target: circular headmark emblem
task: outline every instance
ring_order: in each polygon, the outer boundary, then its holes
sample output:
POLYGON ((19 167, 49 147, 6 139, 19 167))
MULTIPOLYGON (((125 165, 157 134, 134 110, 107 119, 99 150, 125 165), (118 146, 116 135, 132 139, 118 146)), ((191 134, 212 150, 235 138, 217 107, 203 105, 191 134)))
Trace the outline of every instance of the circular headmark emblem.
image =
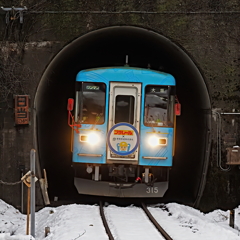
POLYGON ((136 128, 132 125, 128 123, 118 123, 112 127, 108 133, 108 137, 107 139, 110 150, 116 154, 123 156, 131 154, 136 150, 139 144, 139 134, 136 128))

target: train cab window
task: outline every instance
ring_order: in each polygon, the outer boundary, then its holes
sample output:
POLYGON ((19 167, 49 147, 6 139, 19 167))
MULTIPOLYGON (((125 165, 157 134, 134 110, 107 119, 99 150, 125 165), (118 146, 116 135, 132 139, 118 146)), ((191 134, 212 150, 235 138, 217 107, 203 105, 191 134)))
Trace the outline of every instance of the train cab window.
POLYGON ((135 100, 134 96, 124 95, 117 95, 115 101, 115 124, 119 123, 120 122, 124 122, 132 124, 134 123, 134 108, 135 100))
POLYGON ((169 86, 147 85, 145 89, 145 99, 144 120, 144 125, 148 126, 157 127, 172 127, 173 125, 173 106, 174 102, 173 100, 173 96, 170 95, 171 89, 171 87, 169 86))
POLYGON ((81 91, 79 91, 80 96, 79 99, 80 117, 79 115, 80 123, 85 124, 103 124, 105 120, 105 115, 106 89, 106 85, 103 83, 87 83, 83 82, 81 86, 81 91))

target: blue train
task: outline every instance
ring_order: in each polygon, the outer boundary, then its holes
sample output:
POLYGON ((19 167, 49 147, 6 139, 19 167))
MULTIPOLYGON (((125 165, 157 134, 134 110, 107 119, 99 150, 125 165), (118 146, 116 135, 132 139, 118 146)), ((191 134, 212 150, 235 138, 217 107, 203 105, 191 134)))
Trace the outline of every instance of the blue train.
POLYGON ((83 70, 78 73, 76 79, 76 98, 68 100, 69 124, 72 128, 72 161, 75 172, 74 184, 80 194, 120 197, 163 197, 168 188, 169 178, 169 171, 173 165, 176 125, 176 117, 179 113, 179 105, 176 101, 175 79, 172 75, 154 70, 125 66, 123 67, 108 67, 83 70))

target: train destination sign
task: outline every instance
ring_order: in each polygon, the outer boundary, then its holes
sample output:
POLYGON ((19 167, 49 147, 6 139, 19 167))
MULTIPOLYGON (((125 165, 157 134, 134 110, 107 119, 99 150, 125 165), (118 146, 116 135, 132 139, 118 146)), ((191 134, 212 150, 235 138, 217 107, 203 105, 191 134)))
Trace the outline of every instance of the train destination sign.
POLYGON ((108 145, 111 151, 118 155, 125 156, 131 154, 136 151, 137 148, 139 144, 139 134, 136 128, 132 125, 128 123, 118 123, 111 128, 108 134, 108 145))
POLYGON ((83 83, 83 91, 86 92, 105 92, 105 88, 106 88, 104 83, 83 83))
POLYGON ((98 86, 93 86, 89 85, 91 86, 87 85, 86 88, 86 90, 99 90, 101 88, 98 86))
POLYGON ((150 86, 146 86, 145 92, 149 94, 156 94, 167 95, 168 93, 168 87, 166 86, 148 85, 150 86))

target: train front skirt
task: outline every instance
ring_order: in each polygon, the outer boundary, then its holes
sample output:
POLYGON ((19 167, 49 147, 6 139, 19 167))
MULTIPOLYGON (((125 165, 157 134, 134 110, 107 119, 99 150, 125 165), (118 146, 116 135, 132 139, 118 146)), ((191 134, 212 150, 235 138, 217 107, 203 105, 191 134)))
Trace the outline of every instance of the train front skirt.
POLYGON ((168 188, 168 181, 164 182, 157 182, 149 184, 145 183, 115 183, 100 181, 96 181, 80 178, 74 178, 74 182, 75 186, 77 189, 79 194, 102 196, 116 197, 131 198, 139 197, 144 198, 163 197, 168 188))

